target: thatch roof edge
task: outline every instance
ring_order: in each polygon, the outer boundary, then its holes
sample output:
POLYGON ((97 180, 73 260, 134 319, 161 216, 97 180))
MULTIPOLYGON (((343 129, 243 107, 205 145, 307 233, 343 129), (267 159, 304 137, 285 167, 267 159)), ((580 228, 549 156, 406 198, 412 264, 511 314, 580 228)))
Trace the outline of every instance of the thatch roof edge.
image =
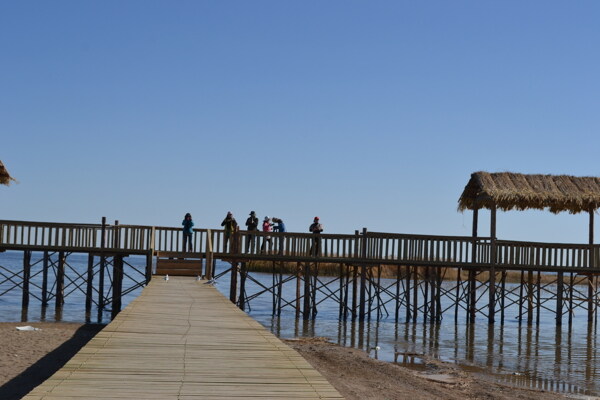
POLYGON ((0 162, 0 184, 6 185, 10 185, 11 181, 16 181, 8 172, 1 160, 0 162))
POLYGON ((523 174, 508 172, 492 173, 480 171, 473 173, 458 201, 458 211, 485 208, 490 209, 494 207, 503 211, 532 209, 547 210, 554 213, 567 211, 573 214, 581 212, 593 211, 600 207, 600 177, 578 177, 562 175, 523 174))

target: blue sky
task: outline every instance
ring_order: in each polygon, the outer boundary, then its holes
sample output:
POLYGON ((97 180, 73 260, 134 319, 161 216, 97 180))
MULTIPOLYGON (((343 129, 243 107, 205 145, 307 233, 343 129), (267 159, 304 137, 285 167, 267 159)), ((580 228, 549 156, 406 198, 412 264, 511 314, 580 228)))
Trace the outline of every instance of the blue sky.
MULTIPOLYGON (((191 212, 198 227, 218 227, 228 209, 242 222, 250 211, 283 218, 291 231, 306 231, 315 214, 320 216, 328 233, 352 233, 355 229, 407 233, 471 235, 471 213, 457 213, 457 201, 472 172, 489 171, 600 176, 597 160, 600 126, 600 31, 598 2, 513 1, 495 2, 469 1, 302 1, 140 1, 33 1, 0 3, 0 158, 20 183, 0 188, 1 219, 97 223, 103 216, 122 223, 179 226, 184 213, 191 212)), ((573 242, 587 242, 587 216, 515 211, 498 215, 498 236, 504 239, 573 242)), ((488 213, 483 213, 480 232, 486 233, 488 213)))

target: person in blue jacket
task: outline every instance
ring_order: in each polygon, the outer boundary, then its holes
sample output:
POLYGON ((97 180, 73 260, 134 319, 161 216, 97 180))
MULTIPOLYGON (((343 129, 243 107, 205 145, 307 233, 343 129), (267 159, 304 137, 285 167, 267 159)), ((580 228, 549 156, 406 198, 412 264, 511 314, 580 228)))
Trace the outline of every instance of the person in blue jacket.
POLYGON ((182 223, 183 227, 183 252, 190 251, 190 253, 193 249, 192 241, 193 231, 194 221, 193 223, 192 217, 190 213, 185 213, 184 219, 182 223))
MULTIPOLYGON (((284 222, 281 218, 275 218, 275 217, 271 219, 275 224, 274 228, 274 232, 282 232, 280 233, 286 232, 286 228, 284 222)), ((281 255, 283 254, 284 244, 284 237, 285 236, 281 235, 278 242, 279 244, 279 249, 278 253, 281 255)))

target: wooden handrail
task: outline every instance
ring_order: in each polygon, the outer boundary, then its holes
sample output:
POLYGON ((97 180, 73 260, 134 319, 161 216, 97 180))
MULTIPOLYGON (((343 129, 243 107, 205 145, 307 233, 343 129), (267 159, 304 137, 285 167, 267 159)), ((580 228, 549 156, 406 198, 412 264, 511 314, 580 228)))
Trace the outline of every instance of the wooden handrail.
MULTIPOLYGON (((315 237, 312 233, 284 232, 239 231, 241 248, 234 254, 225 250, 225 231, 221 229, 194 229, 193 241, 195 252, 210 254, 220 258, 236 258, 263 259, 268 256, 288 259, 314 257, 321 261, 334 260, 339 263, 345 260, 349 262, 390 263, 430 262, 438 264, 495 265, 502 267, 516 266, 585 268, 589 267, 598 268, 600 245, 511 241, 507 240, 496 240, 493 251, 491 237, 453 236, 368 232, 349 234, 319 234, 319 255, 309 253, 315 237)), ((160 251, 181 251, 183 240, 181 228, 139 225, 104 225, 107 237, 106 247, 100 249, 102 224, 51 223, 0 220, 0 249, 39 249, 73 251, 81 250, 116 251, 143 254, 160 251)))

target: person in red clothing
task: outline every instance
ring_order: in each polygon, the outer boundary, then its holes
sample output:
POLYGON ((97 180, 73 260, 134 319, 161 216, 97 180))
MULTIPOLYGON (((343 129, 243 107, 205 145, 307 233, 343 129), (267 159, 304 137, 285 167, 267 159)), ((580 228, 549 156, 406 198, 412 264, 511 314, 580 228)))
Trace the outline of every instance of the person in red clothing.
MULTIPOLYGON (((268 216, 265 216, 264 221, 263 219, 262 231, 265 232, 273 232, 273 224, 268 216)), ((264 237, 263 242, 261 248, 261 253, 265 252, 266 243, 269 242, 267 252, 270 250, 272 243, 271 236, 268 235, 264 237)))

